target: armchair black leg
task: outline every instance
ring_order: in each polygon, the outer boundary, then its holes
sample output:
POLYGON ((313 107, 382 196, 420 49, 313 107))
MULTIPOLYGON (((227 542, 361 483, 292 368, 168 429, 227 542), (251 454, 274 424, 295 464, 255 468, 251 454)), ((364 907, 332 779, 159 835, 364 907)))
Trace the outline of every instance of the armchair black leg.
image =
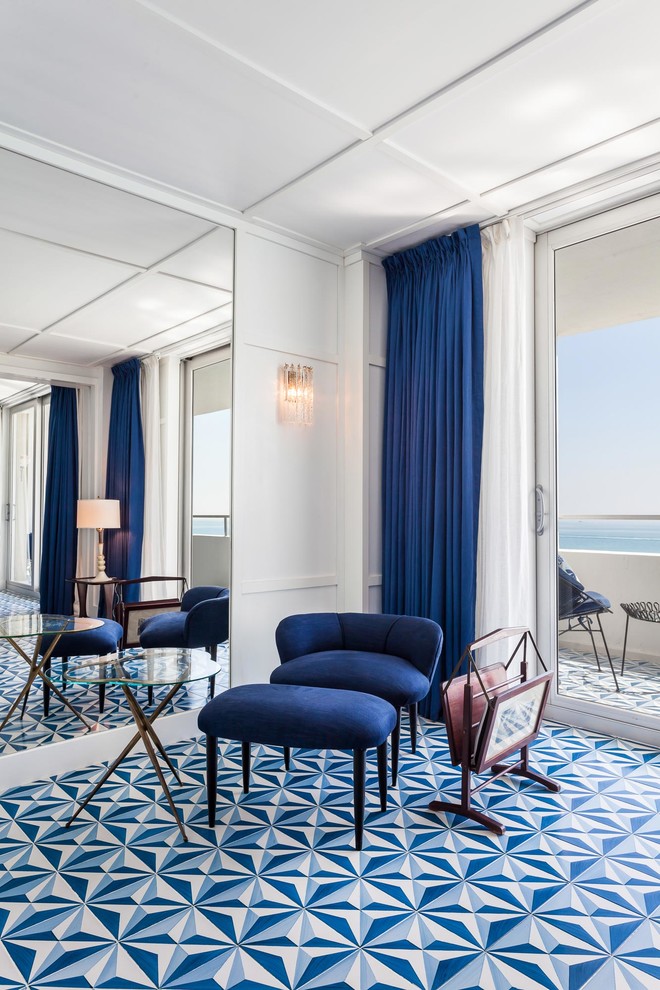
POLYGON ((380 804, 382 813, 387 810, 387 791, 388 787, 387 778, 387 739, 377 749, 378 775, 380 804))
POLYGON ((628 632, 628 628, 630 615, 626 612, 626 620, 624 638, 622 657, 621 664, 620 675, 622 676, 624 673, 624 667, 626 656, 627 644, 628 632))
POLYGON ((399 756, 401 711, 399 707, 397 710, 397 721, 394 729, 392 733, 392 783, 394 787, 397 782, 399 756))
POLYGON ((354 750, 353 754, 354 774, 354 807, 355 841, 356 849, 361 851, 362 847, 364 819, 365 797, 365 751, 361 750, 354 750))
POLYGON ((206 776, 207 792, 208 814, 208 823, 210 828, 215 827, 216 817, 217 773, 217 738, 207 734, 206 739, 206 776))
POLYGON ((216 675, 212 675, 209 679, 209 689, 210 699, 214 698, 215 692, 216 675))
POLYGON ((154 689, 153 685, 149 685, 148 688, 148 704, 151 705, 153 704, 154 696, 154 689))
POLYGON ((408 706, 410 727, 411 747, 412 753, 416 753, 417 743, 417 728, 418 706, 416 702, 408 706))
POLYGON ((66 674, 68 670, 68 657, 63 657, 61 662, 62 680, 62 687, 61 685, 62 693, 66 691, 68 684, 66 678, 66 674))
POLYGON ((620 688, 607 642, 605 636, 600 616, 598 613, 596 617, 601 637, 602 637, 609 665, 615 685, 616 691, 619 692, 620 688))
POLYGON ((283 747, 284 762, 285 770, 289 772, 290 768, 291 748, 287 746, 283 747))
POLYGON ((251 755, 249 742, 244 741, 241 743, 242 751, 242 763, 243 785, 243 789, 244 793, 249 793, 251 755))
POLYGON ((598 671, 601 672, 601 666, 599 657, 592 628, 591 620, 588 617, 587 622, 587 628, 591 639, 592 645, 593 650, 596 658, 598 671))
POLYGON ((106 684, 102 682, 99 686, 99 712, 102 714, 104 710, 106 691, 106 684))

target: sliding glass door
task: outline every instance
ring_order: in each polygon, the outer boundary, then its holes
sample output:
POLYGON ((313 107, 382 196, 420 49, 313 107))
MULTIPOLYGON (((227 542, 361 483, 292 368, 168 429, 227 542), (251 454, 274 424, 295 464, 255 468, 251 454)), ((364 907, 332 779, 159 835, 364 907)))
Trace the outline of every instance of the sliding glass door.
POLYGON ((187 573, 192 586, 211 585, 230 587, 231 544, 231 347, 227 346, 186 361, 186 410, 187 414, 185 464, 186 489, 184 493, 185 516, 184 535, 184 559, 187 563, 187 573))
POLYGON ((5 517, 8 528, 7 551, 7 585, 9 589, 19 593, 37 594, 39 589, 40 552, 43 512, 43 495, 46 467, 46 451, 50 400, 48 396, 31 400, 9 410, 8 491, 5 517))
POLYGON ((657 453, 660 424, 660 201, 648 200, 542 235, 537 246, 538 466, 538 619, 544 652, 556 662, 552 708, 561 719, 652 743, 660 727, 660 461, 657 453))

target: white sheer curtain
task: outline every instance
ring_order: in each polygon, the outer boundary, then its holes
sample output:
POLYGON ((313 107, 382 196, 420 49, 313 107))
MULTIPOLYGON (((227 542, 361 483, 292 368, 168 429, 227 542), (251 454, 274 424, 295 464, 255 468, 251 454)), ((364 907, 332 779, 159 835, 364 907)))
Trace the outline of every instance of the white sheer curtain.
POLYGON ((506 220, 482 231, 485 353, 484 382, 484 427, 477 567, 476 632, 478 636, 498 627, 535 624, 534 445, 534 343, 530 294, 532 290, 531 263, 527 265, 524 227, 520 220, 506 220))
MULTIPOLYGON (((159 371, 159 358, 153 354, 141 362, 141 407, 145 455, 145 483, 144 528, 142 555, 142 576, 163 575, 165 565, 165 542, 163 528, 161 452, 160 378, 159 371)), ((148 599, 170 596, 175 593, 174 585, 147 584, 142 597, 148 599)))

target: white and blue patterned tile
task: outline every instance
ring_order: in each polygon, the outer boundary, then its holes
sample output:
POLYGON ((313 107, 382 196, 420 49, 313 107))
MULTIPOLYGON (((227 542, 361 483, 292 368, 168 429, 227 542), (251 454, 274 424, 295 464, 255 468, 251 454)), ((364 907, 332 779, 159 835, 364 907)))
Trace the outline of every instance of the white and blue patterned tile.
POLYGON ((403 746, 400 787, 390 790, 388 811, 377 810, 375 762, 369 762, 365 850, 354 852, 350 756, 340 753, 297 752, 286 775, 279 750, 254 746, 251 792, 243 796, 240 785, 240 748, 234 744, 221 747, 217 830, 207 828, 204 786, 205 760, 200 740, 172 748, 184 785, 173 792, 186 820, 191 842, 183 844, 151 768, 138 756, 131 757, 68 831, 62 825, 101 768, 86 769, 0 795, 0 987, 36 990, 179 988, 186 990, 250 990, 254 988, 382 990, 398 987, 425 990, 604 990, 660 989, 660 756, 652 750, 561 727, 547 727, 534 749, 534 759, 563 783, 559 795, 510 777, 494 783, 479 794, 487 808, 508 825, 503 838, 454 816, 436 816, 426 806, 438 791, 457 792, 458 772, 449 765, 444 730, 427 723, 417 756, 403 746))
MULTIPOLYGON (((601 668, 599 672, 594 653, 561 647, 558 659, 558 679, 560 693, 579 699, 598 702, 617 709, 628 710, 632 707, 645 714, 660 717, 660 658, 641 658, 627 657, 621 674, 621 657, 614 654, 612 658, 620 690, 617 691, 607 659, 603 654, 600 658, 601 668)), ((660 636, 657 646, 660 652, 660 636)))

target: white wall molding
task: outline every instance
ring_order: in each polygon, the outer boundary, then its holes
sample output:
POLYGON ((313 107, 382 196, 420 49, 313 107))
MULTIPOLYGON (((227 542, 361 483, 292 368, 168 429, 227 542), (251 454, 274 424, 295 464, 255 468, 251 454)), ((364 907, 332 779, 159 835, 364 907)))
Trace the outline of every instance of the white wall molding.
POLYGON ((243 594, 264 594, 274 592, 289 591, 306 589, 336 587, 338 586, 338 578, 336 574, 316 576, 306 576, 291 578, 249 580, 241 582, 241 590, 243 594))
POLYGON ((284 359, 294 358, 307 361, 314 361, 331 365, 337 365, 341 362, 338 353, 318 352, 314 352, 309 350, 301 351, 283 349, 258 342, 246 340, 243 345, 253 348, 257 348, 262 351, 267 351, 284 359))
POLYGON ((283 246, 295 251, 340 267, 343 265, 343 254, 337 249, 330 249, 325 245, 319 243, 315 244, 301 239, 293 232, 282 232, 262 226, 253 227, 253 221, 246 221, 245 232, 248 237, 253 237, 283 246))

